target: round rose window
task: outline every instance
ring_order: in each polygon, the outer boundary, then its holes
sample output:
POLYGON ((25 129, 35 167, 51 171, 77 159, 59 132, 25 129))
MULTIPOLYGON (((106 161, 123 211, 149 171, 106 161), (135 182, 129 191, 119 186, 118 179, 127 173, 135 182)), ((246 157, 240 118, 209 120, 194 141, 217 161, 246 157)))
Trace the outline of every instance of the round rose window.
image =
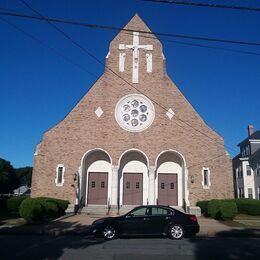
POLYGON ((115 110, 115 114, 116 120, 120 127, 128 131, 135 132, 139 132, 144 130, 149 127, 152 123, 154 119, 155 114, 154 107, 152 103, 146 96, 138 94, 131 94, 133 95, 128 95, 119 100, 116 106, 115 110))

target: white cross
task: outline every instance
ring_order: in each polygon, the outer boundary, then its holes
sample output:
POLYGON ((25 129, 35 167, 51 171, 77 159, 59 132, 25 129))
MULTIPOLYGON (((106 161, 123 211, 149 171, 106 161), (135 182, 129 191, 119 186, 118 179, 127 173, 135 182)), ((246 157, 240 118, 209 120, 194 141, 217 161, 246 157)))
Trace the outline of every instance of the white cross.
MULTIPOLYGON (((149 51, 153 50, 153 45, 139 45, 139 32, 133 32, 133 44, 131 45, 119 44, 119 50, 132 49, 133 51, 133 68, 132 79, 132 83, 138 83, 139 81, 139 49, 143 49, 149 51)), ((150 58, 151 59, 147 59, 147 72, 151 72, 152 64, 152 59, 150 58), (148 63, 149 61, 149 65, 148 63)), ((124 60, 122 60, 118 63, 122 65, 121 66, 119 69, 120 71, 124 71, 124 60), (123 70, 122 68, 123 65, 123 70)), ((120 57, 122 56, 121 54, 120 57)))

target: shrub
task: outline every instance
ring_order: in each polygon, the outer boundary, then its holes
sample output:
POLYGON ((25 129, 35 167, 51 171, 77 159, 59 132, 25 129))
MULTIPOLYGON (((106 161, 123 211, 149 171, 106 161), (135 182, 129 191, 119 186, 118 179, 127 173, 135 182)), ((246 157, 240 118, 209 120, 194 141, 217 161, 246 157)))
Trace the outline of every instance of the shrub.
POLYGON ((26 200, 24 199, 28 198, 28 196, 16 196, 9 198, 7 201, 7 207, 8 211, 14 211, 19 212, 19 207, 23 200, 26 200))
POLYGON ((210 201, 198 201, 196 205, 201 208, 202 215, 203 214, 207 216, 208 214, 208 202, 210 201))
POLYGON ((248 214, 251 215, 260 215, 260 203, 257 204, 253 206, 248 209, 248 214))
POLYGON ((236 203, 238 209, 238 213, 243 213, 251 215, 260 215, 260 201, 255 199, 235 199, 235 203, 236 203))
POLYGON ((33 198, 28 198, 24 200, 23 200, 20 206, 19 210, 20 216, 26 220, 26 222, 31 223, 36 222, 40 220, 44 217, 44 210, 41 204, 37 199, 33 198))
POLYGON ((208 215, 212 218, 216 218, 217 220, 220 216, 220 200, 212 199, 214 200, 210 200, 208 203, 208 207, 207 205, 208 211, 208 215))
POLYGON ((40 204, 44 207, 44 212, 46 217, 49 218, 55 218, 60 216, 59 209, 56 203, 49 201, 44 201, 40 204))
POLYGON ((46 202, 50 202, 51 203, 56 204, 56 205, 58 209, 58 214, 59 212, 58 216, 64 215, 69 203, 69 201, 65 200, 58 199, 46 197, 38 197, 37 200, 39 200, 40 203, 44 206, 46 202))
POLYGON ((221 219, 226 220, 233 220, 237 213, 237 206, 235 202, 233 201, 227 200, 224 200, 220 201, 220 215, 221 219))

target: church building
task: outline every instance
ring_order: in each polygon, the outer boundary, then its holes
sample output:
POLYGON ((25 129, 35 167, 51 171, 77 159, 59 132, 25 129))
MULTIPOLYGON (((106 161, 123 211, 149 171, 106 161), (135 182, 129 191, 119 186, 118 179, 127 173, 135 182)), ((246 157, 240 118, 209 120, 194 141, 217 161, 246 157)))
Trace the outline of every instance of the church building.
POLYGON ((35 149, 32 185, 32 197, 43 196, 60 198, 69 200, 72 207, 77 206, 84 209, 97 208, 117 209, 121 214, 124 208, 130 208, 136 205, 147 205, 158 204, 169 205, 193 211, 197 201, 218 198, 233 198, 232 166, 230 157, 225 150, 223 138, 207 125, 169 77, 166 71, 166 59, 160 42, 138 15, 135 15, 124 28, 111 42, 105 63, 106 65, 104 73, 66 117, 60 122, 45 133, 35 149))

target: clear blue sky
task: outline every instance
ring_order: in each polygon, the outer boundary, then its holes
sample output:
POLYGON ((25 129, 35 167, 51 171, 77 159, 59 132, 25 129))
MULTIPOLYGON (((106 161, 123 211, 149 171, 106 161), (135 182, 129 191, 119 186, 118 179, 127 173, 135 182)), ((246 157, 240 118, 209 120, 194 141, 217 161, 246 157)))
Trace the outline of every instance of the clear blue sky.
MULTIPOLYGON (((46 44, 56 49, 64 55, 93 73, 96 77, 90 75, 62 58, 0 20, 0 93, 1 97, 0 108, 1 113, 0 128, 0 157, 9 160, 16 167, 32 165, 34 149, 45 131, 64 118, 103 72, 104 68, 69 42, 60 34, 43 21, 36 21, 10 17, 3 17, 7 20, 33 35, 46 44)), ((164 53, 166 57, 168 74, 202 117, 214 130, 224 137, 229 152, 233 157, 238 151, 237 144, 248 135, 246 130, 247 124, 253 124, 256 129, 260 130, 260 46, 247 46, 170 38, 173 40, 259 53, 254 55, 184 45, 176 42, 167 42, 164 38, 160 37, 164 47, 164 53)), ((182 34, 260 43, 260 12, 253 12, 162 4, 158 4, 134 0, 116 1, 27 0, 33 7, 46 16, 75 20, 89 23, 122 27, 129 21, 134 14, 138 13, 152 31, 178 34, 182 34)), ((113 31, 86 28, 70 25, 58 25, 100 60, 105 61, 105 57, 108 51, 109 43, 117 33, 113 31)), ((29 14, 34 14, 17 0, 0 0, 0 8, 12 9, 29 14)), ((260 8, 260 1, 216 1, 202 0, 196 2, 210 2, 252 6, 260 8)))

